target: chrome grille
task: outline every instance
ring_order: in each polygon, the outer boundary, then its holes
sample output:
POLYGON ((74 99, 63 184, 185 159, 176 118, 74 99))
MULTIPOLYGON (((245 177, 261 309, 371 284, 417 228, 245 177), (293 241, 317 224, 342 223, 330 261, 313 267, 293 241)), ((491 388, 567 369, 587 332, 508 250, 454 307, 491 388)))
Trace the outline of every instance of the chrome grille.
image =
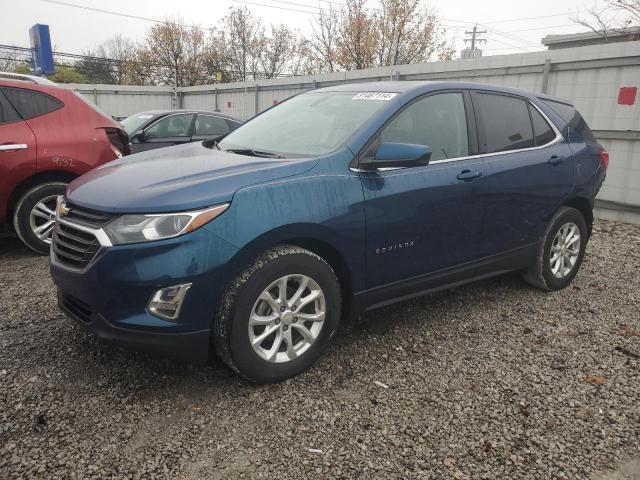
POLYGON ((52 249, 57 260, 60 264, 77 269, 81 269, 87 266, 98 252, 100 248, 100 244, 98 240, 93 234, 77 228, 67 223, 57 222, 53 232, 52 245, 52 249))

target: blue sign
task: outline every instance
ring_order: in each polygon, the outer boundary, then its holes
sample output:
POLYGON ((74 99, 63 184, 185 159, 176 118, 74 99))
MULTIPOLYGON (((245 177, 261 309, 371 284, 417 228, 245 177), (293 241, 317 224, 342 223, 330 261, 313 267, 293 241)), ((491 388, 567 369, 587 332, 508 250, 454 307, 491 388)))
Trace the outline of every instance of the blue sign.
POLYGON ((36 75, 46 75, 53 74, 55 70, 49 29, 49 25, 36 24, 30 28, 29 32, 32 51, 33 68, 36 75))

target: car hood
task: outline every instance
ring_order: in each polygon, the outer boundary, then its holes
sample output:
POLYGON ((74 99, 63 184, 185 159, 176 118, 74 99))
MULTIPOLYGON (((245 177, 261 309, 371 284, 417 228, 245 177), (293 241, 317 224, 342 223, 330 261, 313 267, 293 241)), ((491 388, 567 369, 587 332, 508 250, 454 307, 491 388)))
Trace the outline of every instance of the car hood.
POLYGON ((318 159, 273 159, 234 154, 207 148, 198 142, 186 145, 153 150, 125 157, 97 168, 73 181, 66 192, 69 203, 92 210, 115 213, 157 213, 195 209, 231 201, 233 195, 239 188, 299 174, 309 170, 317 163, 318 159))

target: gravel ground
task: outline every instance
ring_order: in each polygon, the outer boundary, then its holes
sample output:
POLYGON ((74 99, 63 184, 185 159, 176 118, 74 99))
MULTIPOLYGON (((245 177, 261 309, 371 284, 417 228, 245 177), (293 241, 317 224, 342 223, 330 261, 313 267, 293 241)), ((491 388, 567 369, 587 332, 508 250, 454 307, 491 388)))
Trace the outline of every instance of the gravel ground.
POLYGON ((195 367, 102 345, 58 312, 45 258, 34 258, 14 240, 0 240, 0 478, 97 478, 224 479, 247 478, 558 478, 625 479, 640 477, 640 226, 599 221, 581 271, 573 285, 561 293, 547 294, 529 288, 517 275, 509 275, 374 311, 365 323, 342 328, 336 342, 317 365, 305 374, 276 386, 256 386, 242 381, 219 362, 203 367, 195 367))

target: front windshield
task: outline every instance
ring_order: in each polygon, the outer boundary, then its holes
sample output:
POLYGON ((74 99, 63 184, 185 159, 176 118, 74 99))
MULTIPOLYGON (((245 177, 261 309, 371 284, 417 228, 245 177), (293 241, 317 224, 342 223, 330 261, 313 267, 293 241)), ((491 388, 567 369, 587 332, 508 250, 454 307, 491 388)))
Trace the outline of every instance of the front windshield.
POLYGON ((395 94, 370 95, 354 92, 313 92, 296 96, 254 118, 229 134, 220 142, 219 147, 224 150, 234 151, 244 154, 262 156, 268 154, 288 158, 320 156, 331 152, 337 149, 395 94))
POLYGON ((125 119, 120 122, 122 126, 130 137, 131 137, 140 130, 141 126, 145 124, 145 123, 154 116, 150 114, 137 114, 129 117, 125 119))

